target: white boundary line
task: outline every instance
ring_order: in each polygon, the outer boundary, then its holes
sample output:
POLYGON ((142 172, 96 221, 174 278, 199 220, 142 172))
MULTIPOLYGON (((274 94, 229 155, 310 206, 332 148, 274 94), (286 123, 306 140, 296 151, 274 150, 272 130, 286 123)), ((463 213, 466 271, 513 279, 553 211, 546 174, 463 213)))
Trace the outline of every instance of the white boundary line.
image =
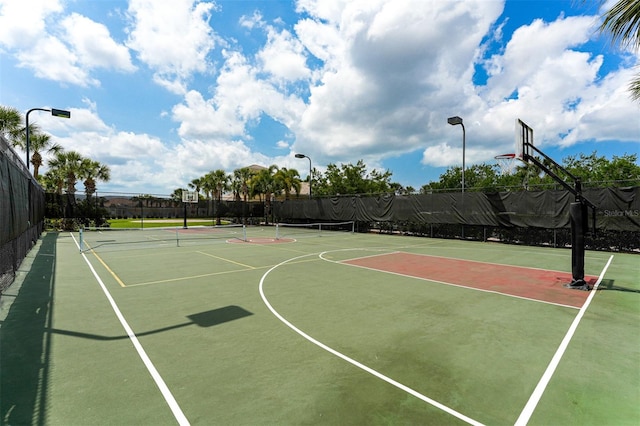
MULTIPOLYGON (((81 254, 95 278, 101 287, 113 310, 143 362, 156 384, 176 419, 180 425, 186 426, 190 424, 168 387, 162 378, 143 348, 137 337, 127 322, 110 293, 101 279, 84 253, 81 254)), ((79 248, 78 242, 76 241, 75 236, 71 233, 72 238, 79 248)))
POLYGON ((613 259, 614 255, 611 255, 589 295, 586 301, 575 318, 557 350, 535 389, 516 422, 514 426, 523 426, 527 424, 531 417, 544 392, 563 356, 580 322, 592 300, 600 283, 613 259))
POLYGON ((262 277, 259 284, 259 291, 263 301, 268 308, 280 321, 307 340, 332 354, 378 378, 445 412, 471 425, 481 426, 481 423, 462 414, 408 387, 345 355, 317 340, 299 329, 277 312, 269 302, 264 293, 264 282, 269 273, 286 263, 306 257, 315 256, 320 256, 319 252, 314 254, 308 254, 292 258, 284 261, 270 268, 262 277))

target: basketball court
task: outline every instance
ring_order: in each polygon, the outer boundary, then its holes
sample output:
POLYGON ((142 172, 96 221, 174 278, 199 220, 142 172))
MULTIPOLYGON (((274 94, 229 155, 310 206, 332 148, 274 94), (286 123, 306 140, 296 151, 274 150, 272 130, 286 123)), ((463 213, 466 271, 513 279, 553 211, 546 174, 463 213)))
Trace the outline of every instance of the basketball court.
POLYGON ((3 374, 9 374, 2 395, 2 414, 7 424, 509 424, 631 424, 640 419, 638 366, 640 341, 638 329, 640 287, 636 255, 587 252, 585 277, 595 290, 583 291, 563 287, 570 278, 570 250, 427 238, 351 233, 346 225, 334 230, 315 228, 277 233, 275 227, 218 228, 84 235, 86 247, 81 250, 79 233, 45 234, 25 262, 28 272, 3 296, 2 315, 3 374))

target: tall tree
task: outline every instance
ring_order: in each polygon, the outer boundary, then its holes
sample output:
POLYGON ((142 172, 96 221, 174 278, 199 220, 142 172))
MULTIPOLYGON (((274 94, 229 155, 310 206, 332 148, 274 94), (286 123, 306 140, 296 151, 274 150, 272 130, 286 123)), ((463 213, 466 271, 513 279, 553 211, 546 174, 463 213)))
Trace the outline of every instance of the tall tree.
POLYGON ((82 163, 84 159, 77 151, 69 151, 67 152, 58 152, 52 159, 48 161, 48 166, 56 173, 60 173, 64 178, 64 182, 67 194, 75 195, 76 190, 75 185, 79 176, 82 174, 82 163))
POLYGON ((221 222, 219 211, 219 207, 223 193, 228 190, 229 184, 229 176, 222 168, 214 171, 210 171, 201 178, 203 190, 207 193, 207 197, 210 194, 214 204, 214 215, 216 218, 216 224, 220 226, 221 222))
POLYGON ((289 200, 292 189, 297 194, 295 195, 299 195, 301 188, 301 182, 299 172, 295 169, 288 169, 284 167, 275 172, 273 178, 278 189, 284 191, 285 195, 285 200, 289 200))
MULTIPOLYGON (((62 169, 54 168, 50 168, 45 174, 41 177, 40 182, 44 189, 48 192, 52 192, 56 194, 61 195, 63 191, 65 179, 64 171, 62 169)), ((51 167, 51 161, 48 165, 51 167)))
POLYGON ((0 105, 0 132, 11 144, 15 146, 21 138, 24 133, 24 127, 22 115, 18 110, 12 107, 7 107, 0 105))
POLYGON ((251 192, 253 196, 258 195, 264 202, 265 210, 264 208, 265 222, 267 225, 271 211, 272 203, 271 201, 272 195, 279 191, 278 186, 275 176, 279 169, 276 165, 272 165, 267 168, 260 170, 251 180, 251 192))
MULTIPOLYGON (((78 177, 81 173, 81 165, 84 158, 77 151, 71 151, 67 152, 58 152, 53 158, 48 161, 48 165, 50 169, 49 174, 59 180, 58 182, 63 184, 66 189, 66 196, 67 200, 65 210, 65 216, 69 218, 73 217, 76 204, 75 195, 76 190, 75 186, 78 177)), ((64 224, 65 228, 73 226, 72 223, 64 224)))
POLYGON ((188 189, 184 188, 178 188, 173 190, 172 194, 170 195, 170 199, 171 201, 174 206, 179 206, 182 202, 182 194, 184 191, 188 191, 188 189))
POLYGON ((200 190, 202 187, 203 181, 203 177, 193 179, 188 185, 190 189, 191 188, 194 189, 195 192, 199 194, 200 190))
POLYGON ((49 135, 42 133, 36 133, 30 136, 30 148, 33 153, 30 160, 34 168, 33 176, 38 179, 39 175, 39 170, 43 163, 43 160, 41 152, 46 150, 47 152, 55 154, 64 151, 61 145, 52 142, 49 135))
POLYGON ((109 167, 96 161, 86 158, 81 161, 79 176, 81 178, 85 180, 83 182, 87 199, 88 201, 96 191, 96 180, 107 182, 110 180, 110 171, 109 167))
POLYGON ((316 195, 334 195, 361 194, 387 192, 391 192, 391 184, 389 180, 391 176, 391 172, 380 173, 374 170, 370 175, 367 172, 367 168, 362 159, 354 165, 350 163, 338 165, 332 163, 328 165, 325 174, 316 173, 315 168, 313 173, 314 177, 314 191, 316 195))
POLYGON ((254 173, 249 167, 244 167, 234 170, 233 175, 233 181, 232 186, 236 192, 237 190, 236 196, 239 198, 242 194, 243 206, 242 212, 244 222, 246 225, 246 207, 247 199, 249 192, 250 185, 250 181, 254 173))
POLYGON ((613 156, 611 160, 599 155, 595 151, 588 155, 582 153, 578 156, 570 156, 562 160, 563 164, 566 169, 575 176, 579 177, 584 184, 589 184, 601 187, 614 187, 640 185, 640 167, 637 163, 638 158, 637 154, 626 154, 621 157, 613 156))

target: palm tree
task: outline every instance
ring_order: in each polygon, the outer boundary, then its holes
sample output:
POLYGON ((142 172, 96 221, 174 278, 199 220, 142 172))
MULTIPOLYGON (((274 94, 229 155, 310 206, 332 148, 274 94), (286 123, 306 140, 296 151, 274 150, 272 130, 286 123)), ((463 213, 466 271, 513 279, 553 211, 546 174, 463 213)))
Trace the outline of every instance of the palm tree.
POLYGON ((188 185, 191 188, 195 190, 195 192, 199 194, 200 190, 202 187, 203 182, 203 178, 201 176, 200 178, 196 178, 191 181, 188 185))
POLYGON ((84 159, 77 151, 70 151, 68 152, 58 152, 48 163, 49 168, 56 173, 60 173, 60 175, 64 176, 64 184, 66 187, 66 193, 69 194, 74 195, 76 191, 75 185, 78 177, 81 173, 82 169, 82 163, 84 159))
POLYGON ((63 151, 63 147, 56 143, 52 143, 51 138, 49 135, 42 133, 36 133, 31 135, 30 136, 30 148, 32 149, 33 153, 30 160, 32 165, 34 166, 34 170, 33 175, 37 180, 39 176, 39 169, 43 163, 42 156, 40 152, 45 150, 50 153, 56 154, 63 151))
POLYGON ((88 217, 93 217, 95 221, 95 226, 102 226, 104 218, 102 216, 99 212, 97 199, 95 205, 92 201, 92 197, 96 192, 96 180, 109 181, 110 177, 110 171, 109 167, 96 161, 84 157, 81 162, 78 178, 84 179, 83 183, 84 185, 86 198, 84 204, 86 209, 84 213, 85 218, 88 217))
POLYGON ((246 207, 247 199, 249 191, 249 184, 250 180, 254 174, 252 170, 248 167, 244 167, 234 170, 233 175, 234 182, 233 183, 235 189, 238 189, 237 195, 238 199, 241 193, 242 194, 243 204, 243 220, 246 225, 246 207))
POLYGON ((207 201, 206 205, 207 209, 207 217, 209 214, 210 206, 213 195, 214 189, 211 177, 211 172, 204 175, 198 179, 198 182, 205 195, 205 200, 207 201))
POLYGON ((206 176, 207 181, 213 191, 214 209, 214 214, 216 217, 216 224, 219 225, 221 224, 221 220, 219 212, 219 206, 224 192, 229 189, 229 182, 230 178, 224 170, 219 169, 214 171, 209 172, 206 176))
POLYGON ((278 168, 276 165, 272 165, 267 168, 259 170, 254 176, 251 180, 251 185, 250 192, 252 196, 258 196, 261 201, 263 196, 265 196, 265 200, 269 198, 274 191, 275 186, 274 173, 277 172, 278 168))
POLYGON ((16 108, 11 107, 0 106, 0 134, 5 137, 14 147, 20 139, 22 134, 24 134, 24 127, 21 113, 16 108))
POLYGON ((61 194, 62 190, 62 185, 63 179, 61 179, 59 174, 58 174, 53 170, 49 170, 41 177, 40 182, 41 185, 46 192, 56 193, 57 194, 61 194))
POLYGON ((110 170, 108 166, 93 160, 85 158, 81 163, 81 167, 79 175, 84 181, 85 193, 88 201, 96 191, 96 180, 107 182, 110 180, 110 170))
POLYGON ((176 206, 180 206, 182 202, 182 193, 188 190, 185 188, 176 188, 178 189, 174 189, 174 190, 170 196, 170 200, 174 207, 176 206))
POLYGON ((277 191, 277 183, 274 177, 275 173, 277 173, 278 169, 277 165, 270 165, 267 169, 263 169, 258 172, 251 181, 252 186, 251 190, 253 195, 257 195, 262 199, 261 195, 264 195, 264 199, 265 207, 264 211, 265 217, 265 223, 268 224, 268 219, 271 209, 271 195, 277 191))
MULTIPOLYGON (((66 186, 67 201, 65 211, 65 215, 68 219, 73 216, 73 211, 75 203, 75 194, 76 190, 75 186, 78 176, 81 174, 83 157, 77 151, 71 151, 67 152, 59 152, 47 162, 51 172, 51 175, 56 177, 61 186, 66 186)), ((73 227, 73 223, 65 223, 65 229, 73 227)))
POLYGON ((282 168, 275 173, 274 178, 278 185, 279 189, 283 190, 285 194, 285 200, 288 200, 292 189, 296 192, 296 195, 299 195, 301 187, 301 182, 299 173, 296 169, 292 169, 282 168))
MULTIPOLYGON (((609 33, 612 38, 612 43, 618 43, 624 47, 630 47, 636 50, 640 49, 640 1, 636 0, 619 0, 603 15, 604 19, 600 27, 601 33, 609 33)), ((631 94, 633 100, 640 101, 640 72, 632 80, 629 87, 631 94)))

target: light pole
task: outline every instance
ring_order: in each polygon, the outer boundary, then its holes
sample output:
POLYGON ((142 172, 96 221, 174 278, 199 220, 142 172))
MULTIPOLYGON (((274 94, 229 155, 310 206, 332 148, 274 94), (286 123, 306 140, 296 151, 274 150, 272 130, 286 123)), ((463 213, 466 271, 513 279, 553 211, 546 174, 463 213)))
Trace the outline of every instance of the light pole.
POLYGON ((451 125, 461 125, 463 133, 462 145, 463 149, 462 160, 462 192, 464 195, 465 187, 465 137, 466 137, 465 133, 465 129, 462 118, 458 116, 448 117, 447 122, 451 125))
POLYGON ((45 111, 50 112, 54 116, 64 118, 70 118, 71 114, 70 111, 63 110, 52 108, 53 109, 37 108, 31 108, 26 114, 26 162, 27 170, 29 170, 29 159, 30 137, 29 118, 29 114, 34 111, 45 111))
POLYGON ((312 197, 312 163, 310 158, 306 155, 298 153, 299 154, 295 154, 295 158, 299 158, 299 159, 303 158, 307 158, 309 161, 309 199, 313 198, 312 197))

